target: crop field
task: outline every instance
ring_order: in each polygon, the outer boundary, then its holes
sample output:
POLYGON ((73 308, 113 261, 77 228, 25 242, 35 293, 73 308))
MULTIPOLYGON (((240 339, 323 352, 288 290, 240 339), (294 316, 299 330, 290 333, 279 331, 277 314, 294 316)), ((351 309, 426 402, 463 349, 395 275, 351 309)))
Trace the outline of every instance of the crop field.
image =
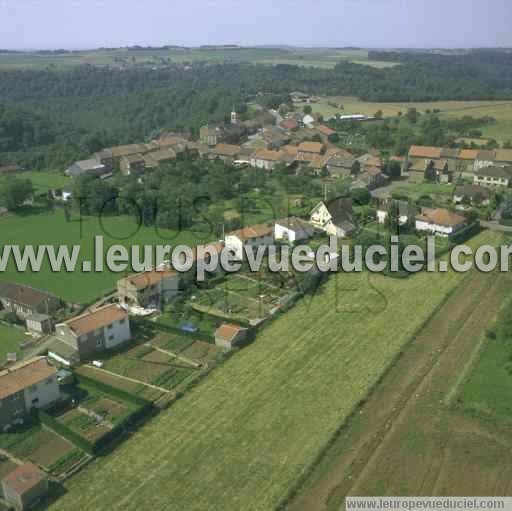
MULTIPOLYGON (((410 339, 453 290, 466 279, 466 275, 450 271, 442 274, 422 273, 405 280, 386 278, 381 275, 341 274, 334 276, 313 296, 309 296, 287 313, 264 329, 255 342, 230 359, 187 395, 142 428, 111 456, 98 462, 93 469, 86 468, 67 484, 68 493, 55 503, 52 509, 96 509, 100 506, 112 509, 138 509, 142 506, 164 508, 172 498, 173 507, 190 510, 219 509, 273 509, 287 496, 289 489, 298 481, 361 399, 365 397, 410 339), (117 474, 115 485, 107 481, 107 474, 117 474)), ((494 242, 497 235, 485 232, 472 241, 472 245, 494 242)))
POLYGON ((113 290, 118 279, 123 277, 125 273, 115 273, 107 271, 99 272, 81 272, 83 260, 93 261, 94 251, 94 237, 101 234, 104 238, 104 255, 109 246, 120 244, 130 249, 132 245, 170 245, 175 246, 179 244, 194 245, 212 240, 203 234, 186 231, 178 232, 150 227, 138 226, 132 218, 126 216, 101 218, 93 217, 79 218, 77 214, 67 221, 62 209, 58 208, 53 213, 19 215, 0 218, 0 230, 4 240, 9 240, 10 244, 22 247, 26 245, 52 245, 57 248, 60 244, 70 246, 77 245, 81 246, 77 269, 73 272, 61 271, 57 276, 52 270, 46 257, 40 272, 29 271, 21 272, 17 271, 12 258, 1 276, 1 281, 13 281, 49 291, 67 301, 75 303, 87 303, 113 290))
POLYGON ((248 62, 274 65, 279 64, 288 64, 304 66, 329 68, 333 67, 340 61, 344 60, 380 68, 393 66, 397 63, 389 62, 372 61, 368 59, 368 51, 363 49, 298 48, 219 48, 215 49, 197 48, 171 48, 169 49, 140 49, 88 50, 50 55, 34 53, 6 54, 0 54, 0 69, 39 69, 49 67, 53 69, 65 69, 71 66, 87 64, 100 66, 111 65, 133 65, 160 66, 168 63, 219 62, 248 62))

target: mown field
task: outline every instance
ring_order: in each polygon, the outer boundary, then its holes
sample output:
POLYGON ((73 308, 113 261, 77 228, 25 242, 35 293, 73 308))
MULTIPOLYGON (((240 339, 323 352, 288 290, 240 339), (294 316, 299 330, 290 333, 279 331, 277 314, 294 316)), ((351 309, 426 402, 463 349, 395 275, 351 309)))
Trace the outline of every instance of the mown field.
POLYGON ((21 329, 1 323, 0 324, 0 365, 5 362, 8 353, 20 353, 20 344, 27 340, 28 338, 21 329))
POLYGON ((56 172, 42 171, 25 171, 21 172, 18 172, 11 174, 0 176, 0 187, 10 178, 25 179, 31 180, 34 187, 34 191, 37 193, 44 193, 51 189, 57 189, 72 185, 71 179, 66 177, 62 174, 56 172))
MULTIPOLYGON (((284 498, 356 405, 369 391, 407 342, 466 275, 449 272, 444 274, 418 274, 413 278, 402 280, 364 274, 332 276, 314 297, 306 299, 263 331, 252 345, 230 359, 187 396, 140 430, 111 456, 90 466, 69 482, 67 494, 55 503, 52 509, 114 509, 167 508, 201 510, 273 509, 284 498), (117 474, 114 481, 108 475, 117 474)), ((484 233, 472 243, 492 243, 496 234, 484 233)))
POLYGON ((22 68, 37 69, 48 67, 60 69, 83 64, 100 65, 117 65, 125 61, 130 64, 159 65, 168 61, 176 63, 205 61, 210 62, 247 62, 267 64, 288 64, 305 66, 329 68, 333 67, 341 60, 347 60, 352 62, 381 68, 396 65, 392 62, 372 61, 368 59, 368 51, 364 49, 297 48, 251 48, 222 48, 216 49, 194 48, 148 49, 135 50, 131 49, 96 50, 86 50, 52 55, 32 53, 14 54, 0 54, 0 69, 18 69, 22 68))
POLYGON ((125 273, 101 272, 82 272, 82 261, 93 260, 94 248, 94 237, 101 234, 104 238, 105 253, 110 246, 119 244, 129 248, 133 245, 170 245, 175 246, 179 244, 195 245, 216 239, 212 234, 209 238, 206 234, 187 231, 179 232, 148 227, 139 227, 133 218, 125 216, 100 218, 90 217, 80 219, 78 215, 73 214, 70 221, 66 221, 63 210, 59 208, 52 213, 30 214, 15 216, 8 216, 0 219, 0 230, 4 243, 21 246, 30 245, 53 245, 56 249, 60 244, 69 246, 80 245, 79 267, 76 271, 53 273, 47 259, 45 259, 40 272, 18 272, 11 257, 6 271, 0 274, 0 281, 13 281, 49 291, 68 301, 76 303, 87 303, 114 289, 116 283, 125 273))
POLYGON ((496 123, 483 126, 480 128, 484 137, 494 138, 501 143, 512 139, 512 101, 448 101, 426 102, 398 103, 364 102, 354 97, 341 97, 325 97, 318 103, 312 105, 314 111, 328 117, 335 115, 336 113, 374 115, 378 110, 382 110, 384 116, 395 116, 400 112, 405 113, 408 108, 416 107, 420 113, 429 110, 439 109, 441 118, 450 118, 468 116, 476 117, 491 116, 496 119, 496 123), (328 101, 343 105, 343 111, 328 104, 328 101))

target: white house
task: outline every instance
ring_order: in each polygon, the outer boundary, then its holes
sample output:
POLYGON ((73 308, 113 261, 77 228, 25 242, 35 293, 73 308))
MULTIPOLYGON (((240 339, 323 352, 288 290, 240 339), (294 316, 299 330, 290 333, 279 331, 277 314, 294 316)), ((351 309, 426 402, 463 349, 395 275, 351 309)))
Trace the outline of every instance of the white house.
POLYGON ((316 122, 314 117, 312 115, 308 114, 303 117, 302 121, 304 125, 311 128, 313 127, 315 122, 316 122))
POLYGON ((460 215, 443 208, 438 208, 434 209, 428 208, 423 208, 421 214, 417 215, 415 219, 415 224, 416 230, 445 237, 451 236, 466 226, 466 221, 464 217, 460 215))
POLYGON ((226 234, 224 243, 227 248, 233 250, 237 259, 244 260, 244 246, 256 247, 261 246, 268 246, 272 244, 274 240, 273 232, 274 232, 273 228, 267 225, 259 224, 234 231, 226 234))
POLYGON ((280 151, 275 151, 263 149, 255 151, 251 157, 250 161, 250 165, 254 168, 259 168, 264 169, 269 171, 273 170, 274 166, 282 159, 283 155, 280 151))
POLYGON ((67 321, 56 325, 56 337, 74 349, 81 360, 92 358, 96 353, 114 348, 131 339, 130 323, 127 312, 120 306, 116 304, 108 304, 96 309, 88 311, 67 321))
POLYGON ((342 198, 332 200, 328 204, 321 202, 310 212, 310 223, 330 236, 335 236, 342 238, 349 236, 356 228, 352 216, 352 199, 342 198))
POLYGON ((478 186, 495 187, 509 187, 512 177, 512 168, 510 167, 486 166, 488 167, 483 167, 476 171, 474 177, 474 184, 478 186))
POLYGON ((55 367, 50 365, 46 357, 35 357, 14 365, 0 372, 0 410, 0 430, 22 421, 32 408, 43 408, 57 401, 60 397, 60 389, 56 375, 57 371, 55 367))
POLYGON ((311 224, 301 219, 294 217, 288 218, 276 221, 274 228, 274 239, 293 243, 311 238, 314 234, 315 229, 311 224))

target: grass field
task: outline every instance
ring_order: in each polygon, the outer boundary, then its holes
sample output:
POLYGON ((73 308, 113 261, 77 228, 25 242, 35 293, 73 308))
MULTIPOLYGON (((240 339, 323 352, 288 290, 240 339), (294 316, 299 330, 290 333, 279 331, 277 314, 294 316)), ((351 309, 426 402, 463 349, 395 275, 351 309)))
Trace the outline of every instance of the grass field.
POLYGON ((3 364, 6 360, 7 353, 20 353, 20 344, 28 339, 22 330, 13 326, 9 326, 3 323, 0 323, 0 364, 3 364))
POLYGON ((112 245, 119 244, 129 247, 133 245, 144 245, 169 244, 173 246, 180 244, 195 245, 209 241, 216 236, 207 237, 203 234, 196 234, 190 231, 178 232, 147 227, 138 228, 134 220, 127 216, 103 218, 89 217, 80 220, 78 216, 67 222, 62 209, 56 209, 53 213, 12 216, 0 219, 0 231, 4 240, 8 240, 9 244, 22 246, 29 245, 81 245, 79 270, 69 273, 62 271, 58 274, 53 273, 46 258, 41 272, 17 272, 12 260, 0 277, 0 281, 14 281, 50 291, 67 301, 78 303, 86 303, 113 289, 117 280, 125 274, 103 271, 85 273, 81 271, 83 260, 93 260, 95 235, 103 235, 105 251, 112 245))
MULTIPOLYGON (((357 404, 368 392, 411 337, 455 287, 464 280, 465 275, 450 272, 443 274, 419 274, 410 279, 402 280, 364 274, 333 276, 314 297, 306 299, 264 330, 254 343, 229 360, 187 396, 143 428, 111 456, 86 469, 69 482, 67 494, 55 504, 54 509, 95 509, 99 506, 117 509, 164 508, 171 498, 175 509, 204 510, 273 509, 280 502, 357 404), (108 482, 106 475, 116 473, 116 483, 108 482)), ((496 234, 483 233, 473 243, 495 242, 496 234)))
POLYGON ((12 174, 0 176, 0 187, 8 178, 13 177, 20 179, 28 179, 32 181, 36 193, 43 193, 51 189, 62 188, 67 185, 71 185, 72 181, 61 174, 56 172, 42 171, 25 171, 21 172, 17 172, 12 174))
POLYGON ((335 66, 340 60, 346 60, 364 65, 368 65, 381 68, 396 65, 392 62, 369 61, 368 56, 368 51, 363 49, 296 48, 224 48, 218 49, 182 48, 147 50, 131 50, 127 49, 76 51, 72 53, 51 55, 43 55, 34 53, 12 54, 0 54, 0 69, 39 69, 48 67, 60 69, 83 64, 100 65, 118 65, 122 63, 157 66, 165 63, 168 59, 174 63, 207 61, 208 62, 246 62, 268 64, 289 64, 329 68, 335 66))

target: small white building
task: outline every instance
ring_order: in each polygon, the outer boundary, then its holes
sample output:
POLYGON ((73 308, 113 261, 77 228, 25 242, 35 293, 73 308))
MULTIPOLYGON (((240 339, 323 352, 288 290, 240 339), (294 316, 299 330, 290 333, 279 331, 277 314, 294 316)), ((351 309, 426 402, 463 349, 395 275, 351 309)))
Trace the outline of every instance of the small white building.
POLYGON ((416 216, 415 223, 416 230, 445 237, 451 236, 466 226, 466 221, 464 217, 460 215, 443 208, 429 209, 431 208, 424 208, 421 213, 422 214, 416 216))
POLYGON ((49 315, 36 313, 26 317, 25 321, 27 330, 34 333, 39 335, 43 335, 52 332, 52 320, 49 315))
MULTIPOLYGON (((415 215, 415 207, 411 204, 406 201, 397 201, 399 217, 398 220, 398 224, 401 226, 406 225, 415 215)), ((389 212, 388 210, 389 204, 388 202, 383 202, 377 210, 377 220, 379 224, 384 224, 388 218, 389 212)))
POLYGON ((314 117, 312 115, 308 114, 303 117, 302 121, 305 126, 312 128, 316 122, 314 117))
POLYGON ((332 199, 328 204, 321 202, 310 212, 310 223, 315 227, 323 231, 329 236, 335 236, 339 238, 344 238, 350 235, 356 228, 352 216, 352 203, 351 199, 345 198, 332 199))
POLYGON ((274 229, 270 226, 262 224, 258 224, 231 232, 226 234, 224 243, 226 247, 230 249, 235 253, 235 257, 240 260, 244 259, 244 247, 247 246, 253 247, 264 246, 268 246, 272 244, 274 240, 274 229))
POLYGON ((275 151, 262 149, 256 151, 251 157, 250 163, 251 167, 256 168, 272 171, 275 165, 281 161, 284 155, 279 151, 275 151))
POLYGON ((274 236, 276 240, 293 243, 311 238, 314 235, 315 229, 311 224, 301 219, 294 217, 288 218, 276 221, 274 228, 274 236))

